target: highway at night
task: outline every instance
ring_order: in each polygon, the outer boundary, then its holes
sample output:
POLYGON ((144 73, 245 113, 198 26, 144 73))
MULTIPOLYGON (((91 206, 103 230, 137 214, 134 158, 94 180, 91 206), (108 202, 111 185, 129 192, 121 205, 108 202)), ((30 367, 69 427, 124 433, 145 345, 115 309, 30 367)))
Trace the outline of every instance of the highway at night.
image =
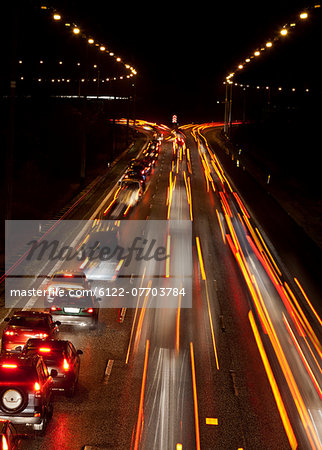
POLYGON ((0 194, 0 361, 0 450, 322 450, 322 218, 321 173, 320 155, 321 83, 318 67, 321 38, 321 4, 317 1, 279 1, 215 2, 188 7, 184 2, 165 2, 159 5, 77 0, 11 0, 3 9, 3 48, 0 76, 0 194))
MULTIPOLYGON (((240 196, 233 180, 229 179, 207 138, 207 132, 220 132, 221 124, 188 125, 177 131, 153 126, 163 137, 157 162, 146 182, 146 189, 140 202, 130 208, 120 208, 117 217, 111 204, 117 193, 119 180, 126 162, 122 157, 102 182, 110 187, 102 194, 102 186, 95 189, 67 217, 71 220, 123 220, 130 224, 132 220, 177 220, 190 221, 192 225, 192 308, 181 307, 181 297, 177 297, 177 307, 162 308, 162 298, 157 308, 150 307, 148 295, 138 297, 136 308, 124 308, 121 321, 119 309, 101 308, 97 330, 91 331, 60 326, 60 338, 71 340, 75 347, 83 351, 78 389, 72 400, 61 394, 55 395, 53 419, 48 424, 45 436, 25 441, 23 448, 54 449, 107 448, 178 449, 315 448, 321 448, 321 346, 319 339, 321 320, 298 280, 293 280, 284 274, 273 254, 278 254, 263 237, 265 232, 255 220, 240 196)), ((153 134, 153 128, 143 122, 137 128, 145 127, 144 151, 153 134)), ((170 232, 168 247, 170 261, 174 260, 175 244, 170 232)), ((163 276, 171 277, 172 262, 163 276)), ((144 269, 149 272, 149 263, 144 269)))

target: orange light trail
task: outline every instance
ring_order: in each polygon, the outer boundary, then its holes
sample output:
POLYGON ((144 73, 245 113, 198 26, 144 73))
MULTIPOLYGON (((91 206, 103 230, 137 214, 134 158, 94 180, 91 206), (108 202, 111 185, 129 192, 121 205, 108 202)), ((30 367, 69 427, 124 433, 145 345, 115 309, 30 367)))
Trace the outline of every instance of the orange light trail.
POLYGON ((193 392, 194 406, 195 423, 196 445, 196 450, 200 450, 200 441, 199 420, 198 408, 197 397, 196 380, 194 354, 193 345, 192 341, 190 344, 191 363, 192 375, 193 392))
POLYGON ((255 321, 252 311, 249 311, 248 316, 259 352, 271 387, 278 410, 286 433, 292 450, 298 447, 297 441, 295 436, 289 419, 276 381, 267 356, 257 327, 255 321))
POLYGON ((134 446, 134 450, 136 450, 139 448, 140 436, 141 427, 143 419, 143 410, 144 396, 146 380, 147 368, 148 357, 149 351, 149 340, 147 340, 146 343, 145 356, 143 372, 142 380, 141 389, 140 399, 138 416, 136 432, 134 446))
POLYGON ((204 268, 204 266, 201 249, 199 237, 194 238, 196 239, 197 250, 199 259, 200 268, 202 279, 202 280, 206 280, 206 276, 204 268))
POLYGON ((322 400, 322 392, 320 387, 304 354, 293 332, 284 314, 283 315, 283 320, 289 333, 294 344, 306 369, 316 389, 321 400, 322 400))
POLYGON ((322 326, 322 321, 306 294, 303 288, 297 278, 294 278, 294 280, 299 288, 303 296, 307 302, 313 313, 317 319, 320 325, 322 326))

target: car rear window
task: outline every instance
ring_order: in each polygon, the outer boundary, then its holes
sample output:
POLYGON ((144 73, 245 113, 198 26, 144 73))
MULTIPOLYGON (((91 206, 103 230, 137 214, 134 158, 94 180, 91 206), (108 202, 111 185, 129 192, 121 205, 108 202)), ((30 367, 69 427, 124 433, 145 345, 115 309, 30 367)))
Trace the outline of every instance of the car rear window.
POLYGON ((45 318, 28 317, 22 316, 13 316, 10 321, 10 325, 18 326, 22 327, 33 328, 39 329, 45 327, 43 326, 48 326, 48 320, 45 318))
POLYGON ((6 368, 2 367, 3 362, 0 365, 0 385, 11 383, 14 384, 22 384, 31 383, 37 380, 37 373, 29 367, 19 367, 19 362, 17 368, 6 368))

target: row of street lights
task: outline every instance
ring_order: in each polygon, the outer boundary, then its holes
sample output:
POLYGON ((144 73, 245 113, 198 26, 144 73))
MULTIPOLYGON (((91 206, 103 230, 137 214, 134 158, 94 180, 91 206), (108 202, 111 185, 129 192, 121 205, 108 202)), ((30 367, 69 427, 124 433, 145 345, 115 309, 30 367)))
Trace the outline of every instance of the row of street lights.
POLYGON ((85 40, 90 47, 96 47, 100 53, 105 54, 113 58, 118 63, 122 64, 125 69, 129 72, 129 76, 133 76, 137 75, 137 70, 131 65, 122 60, 120 56, 115 55, 115 53, 107 48, 107 45, 95 39, 84 31, 75 23, 71 21, 67 21, 63 20, 63 15, 53 8, 46 5, 42 5, 41 10, 47 11, 51 15, 53 22, 64 22, 64 26, 68 29, 71 29, 73 34, 76 36, 79 36, 85 40))
MULTIPOLYGON (((242 61, 237 64, 236 68, 227 75, 224 82, 226 87, 225 92, 225 102, 224 125, 224 130, 225 134, 230 134, 232 122, 232 104, 233 84, 237 85, 239 84, 233 82, 234 75, 237 75, 250 63, 255 60, 266 51, 274 46, 279 40, 284 38, 288 35, 290 31, 294 29, 299 22, 308 19, 311 12, 320 8, 321 4, 314 4, 313 6, 298 14, 296 19, 285 25, 281 28, 274 38, 266 41, 263 45, 259 47, 250 55, 242 61)), ((296 88, 291 88, 294 93, 296 88)), ((282 91, 281 86, 277 90, 282 91)), ((244 88, 245 90, 245 85, 239 85, 244 88)), ((256 89, 261 89, 258 85, 256 89)), ((265 86, 266 90, 270 87, 265 86)), ((310 92, 307 88, 305 91, 310 92)), ((246 87, 250 87, 247 84, 246 87)))

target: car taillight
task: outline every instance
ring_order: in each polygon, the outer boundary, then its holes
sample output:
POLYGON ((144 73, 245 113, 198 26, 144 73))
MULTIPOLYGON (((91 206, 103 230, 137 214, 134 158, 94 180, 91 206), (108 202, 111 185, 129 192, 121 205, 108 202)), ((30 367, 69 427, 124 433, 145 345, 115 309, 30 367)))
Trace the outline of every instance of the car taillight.
POLYGON ((37 382, 35 382, 34 385, 34 390, 35 392, 39 392, 40 390, 40 384, 37 382))
POLYGON ((88 309, 83 309, 83 312, 92 313, 94 312, 93 308, 86 308, 88 309))
POLYGON ((53 306, 49 309, 52 311, 61 311, 61 309, 62 308, 53 306))
POLYGON ((68 361, 67 362, 66 358, 64 358, 63 363, 63 369, 66 371, 68 371, 70 367, 68 361))
POLYGON ((67 277, 72 277, 75 275, 68 273, 66 273, 62 276, 67 277))
POLYGON ((51 349, 49 348, 41 347, 40 349, 39 347, 39 352, 43 353, 47 353, 51 352, 51 349))
POLYGON ((48 334, 46 333, 39 333, 39 338, 44 339, 42 338, 47 338, 48 336, 48 334))
POLYGON ((6 330, 5 335, 10 336, 12 336, 16 333, 13 331, 7 331, 6 330))
POLYGON ((18 367, 17 364, 5 363, 3 364, 2 365, 3 368, 12 369, 16 369, 18 367))
POLYGON ((9 448, 7 440, 5 436, 3 434, 2 436, 1 445, 2 443, 1 449, 4 450, 9 450, 9 448))
POLYGON ((145 171, 143 170, 141 170, 141 174, 144 174, 145 171))

